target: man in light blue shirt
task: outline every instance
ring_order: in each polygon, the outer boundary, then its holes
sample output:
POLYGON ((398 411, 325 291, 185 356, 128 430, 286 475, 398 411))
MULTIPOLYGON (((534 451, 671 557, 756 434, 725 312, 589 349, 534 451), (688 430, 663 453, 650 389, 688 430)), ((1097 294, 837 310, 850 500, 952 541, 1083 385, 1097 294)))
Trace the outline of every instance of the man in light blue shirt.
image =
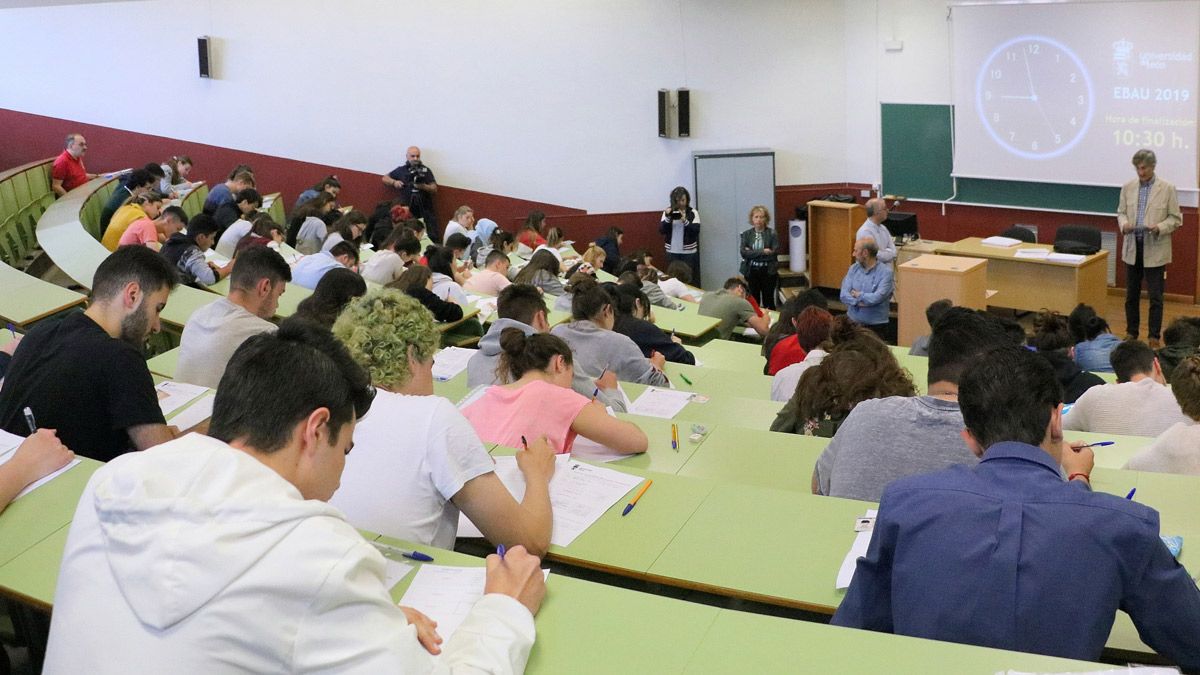
POLYGON ((889 214, 889 210, 885 200, 881 198, 872 198, 866 202, 865 206, 868 218, 860 227, 855 235, 857 240, 869 238, 875 242, 878 249, 877 259, 889 267, 897 255, 895 244, 890 232, 884 224, 889 214))
POLYGON ((878 333, 886 340, 888 339, 889 307, 893 289, 893 273, 890 265, 880 264, 878 257, 879 250, 874 240, 867 238, 856 240, 853 254, 855 260, 842 282, 840 299, 847 307, 848 316, 856 322, 878 333))
POLYGON ((333 246, 329 251, 323 251, 303 257, 295 266, 292 271, 292 283, 310 289, 315 289, 319 281, 328 271, 339 267, 343 267, 355 270, 358 260, 358 250, 352 242, 342 241, 333 246))
POLYGON ((963 374, 958 391, 966 444, 983 460, 975 466, 958 465, 942 471, 899 479, 884 489, 867 554, 858 560, 853 580, 832 621, 834 625, 1092 661, 1099 660, 1119 608, 1129 614, 1143 642, 1188 672, 1200 668, 1200 590, 1160 539, 1158 512, 1121 496, 1093 492, 1089 482, 1095 456, 1082 442, 1068 447, 1062 439, 1062 390, 1049 363, 1023 348, 1008 347, 987 353, 963 374))

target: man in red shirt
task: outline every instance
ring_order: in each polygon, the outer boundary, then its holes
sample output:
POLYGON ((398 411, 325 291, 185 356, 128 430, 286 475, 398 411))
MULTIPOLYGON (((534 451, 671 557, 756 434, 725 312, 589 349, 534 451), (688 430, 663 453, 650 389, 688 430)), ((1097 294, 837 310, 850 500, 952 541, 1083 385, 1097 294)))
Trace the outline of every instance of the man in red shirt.
POLYGON ((85 183, 96 175, 86 172, 82 159, 87 150, 87 144, 85 139, 81 134, 73 133, 66 136, 66 148, 54 161, 52 171, 52 188, 56 196, 63 196, 69 191, 85 183))

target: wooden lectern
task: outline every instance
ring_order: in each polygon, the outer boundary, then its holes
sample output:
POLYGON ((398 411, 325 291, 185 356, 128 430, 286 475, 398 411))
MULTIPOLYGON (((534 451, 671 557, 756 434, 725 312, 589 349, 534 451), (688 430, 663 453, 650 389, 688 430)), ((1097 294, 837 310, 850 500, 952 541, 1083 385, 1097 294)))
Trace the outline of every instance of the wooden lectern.
POLYGON ((927 254, 913 259, 898 266, 899 279, 896 298, 898 306, 898 345, 910 346, 917 337, 928 334, 930 330, 924 312, 930 303, 943 298, 951 300, 954 305, 977 309, 986 309, 987 281, 987 261, 983 259, 952 256, 927 254))
POLYGON ((864 206, 857 204, 817 200, 808 203, 808 244, 810 255, 811 286, 839 289, 843 279, 853 260, 852 253, 857 230, 866 221, 866 211, 864 206))

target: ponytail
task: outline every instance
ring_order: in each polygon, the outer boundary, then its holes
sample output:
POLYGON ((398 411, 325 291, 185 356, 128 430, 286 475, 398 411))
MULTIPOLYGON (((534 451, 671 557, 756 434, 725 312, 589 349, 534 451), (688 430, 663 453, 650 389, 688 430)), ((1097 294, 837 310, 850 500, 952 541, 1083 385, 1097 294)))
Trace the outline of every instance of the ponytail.
POLYGON ((499 374, 508 376, 500 379, 511 381, 519 379, 531 370, 547 370, 554 355, 561 356, 567 365, 573 364, 570 347, 562 339, 552 335, 543 333, 526 334, 519 328, 507 328, 502 331, 500 338, 500 346, 502 351, 498 370, 499 374))

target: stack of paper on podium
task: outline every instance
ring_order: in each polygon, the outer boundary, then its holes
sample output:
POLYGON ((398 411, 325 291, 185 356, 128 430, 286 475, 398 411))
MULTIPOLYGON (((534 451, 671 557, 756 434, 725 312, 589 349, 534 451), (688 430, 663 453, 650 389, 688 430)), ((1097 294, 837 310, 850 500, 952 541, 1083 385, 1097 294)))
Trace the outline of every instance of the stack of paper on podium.
POLYGON ((993 236, 982 239, 981 243, 984 245, 998 247, 1009 248, 1020 245, 1023 241, 1013 238, 998 236, 993 236))
MULTIPOLYGON (((580 535, 632 489, 643 481, 641 477, 572 460, 569 455, 559 455, 556 459, 556 470, 549 486, 553 517, 551 544, 564 547, 568 546, 580 535)), ((495 473, 518 502, 524 498, 525 482, 513 455, 496 457, 495 473)), ((482 537, 483 535, 465 515, 460 514, 458 537, 482 537)))

